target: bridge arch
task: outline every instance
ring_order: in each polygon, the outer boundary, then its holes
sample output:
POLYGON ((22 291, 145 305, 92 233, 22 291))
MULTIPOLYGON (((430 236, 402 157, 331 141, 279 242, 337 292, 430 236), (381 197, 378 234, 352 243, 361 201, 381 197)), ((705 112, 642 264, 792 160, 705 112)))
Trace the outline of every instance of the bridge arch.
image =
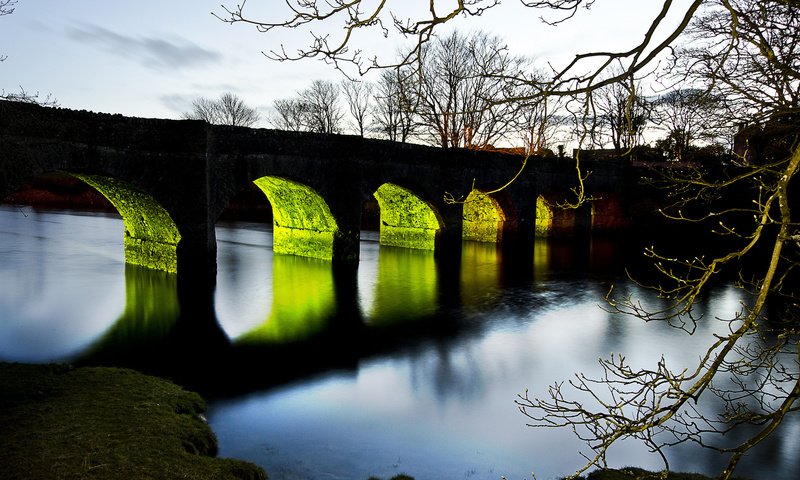
POLYGON ((477 189, 473 189, 465 200, 463 210, 463 239, 478 242, 498 243, 502 241, 507 218, 507 214, 499 200, 492 195, 477 189))
POLYGON ((408 248, 427 250, 437 250, 439 235, 443 225, 440 216, 432 204, 428 202, 410 190, 395 183, 387 182, 378 187, 373 194, 377 201, 380 209, 380 244, 408 248))
POLYGON ((165 208, 150 195, 121 180, 109 176, 93 174, 75 173, 67 172, 71 175, 81 180, 102 194, 114 207, 122 217, 124 226, 124 247, 126 263, 142 266, 153 269, 176 273, 178 268, 177 250, 181 235, 175 222, 165 208))
POLYGON ((548 193, 538 195, 536 203, 535 237, 570 237, 581 231, 587 231, 591 228, 592 216, 592 208, 590 202, 575 208, 565 205, 564 195, 548 193))
POLYGON ((266 196, 272 206, 273 224, 273 252, 330 260, 334 259, 334 249, 336 237, 340 234, 338 224, 324 198, 314 189, 304 184, 280 176, 263 176, 253 181, 266 196))

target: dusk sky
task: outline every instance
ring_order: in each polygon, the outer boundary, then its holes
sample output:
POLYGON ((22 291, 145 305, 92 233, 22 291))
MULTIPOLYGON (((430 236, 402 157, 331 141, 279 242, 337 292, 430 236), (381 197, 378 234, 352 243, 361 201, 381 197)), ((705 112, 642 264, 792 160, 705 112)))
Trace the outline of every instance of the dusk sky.
MULTIPOLYGON (((115 1, 101 0, 19 0, 14 13, 0 18, 0 54, 9 56, 0 66, 0 87, 8 93, 24 87, 26 91, 53 95, 62 107, 146 117, 179 118, 181 112, 189 110, 192 99, 202 96, 212 98, 229 91, 237 94, 265 115, 275 99, 289 97, 317 78, 341 79, 342 75, 321 61, 273 62, 261 54, 284 43, 289 49, 305 46, 308 38, 300 31, 277 31, 264 34, 245 24, 228 25, 215 18, 210 12, 225 13, 219 4, 234 5, 224 0, 115 1)), ((465 31, 481 29, 501 36, 515 53, 560 65, 577 53, 588 50, 629 47, 640 38, 661 4, 659 0, 600 0, 588 12, 582 11, 576 19, 558 28, 545 25, 538 19, 541 12, 521 7, 517 0, 508 0, 478 19, 459 19, 451 25, 465 31)), ((395 35, 386 40, 368 42, 373 52, 390 59, 401 40, 395 35)), ((250 0, 249 5, 267 15, 284 6, 283 0, 250 0)), ((330 31, 335 33, 339 25, 330 24, 330 31)))

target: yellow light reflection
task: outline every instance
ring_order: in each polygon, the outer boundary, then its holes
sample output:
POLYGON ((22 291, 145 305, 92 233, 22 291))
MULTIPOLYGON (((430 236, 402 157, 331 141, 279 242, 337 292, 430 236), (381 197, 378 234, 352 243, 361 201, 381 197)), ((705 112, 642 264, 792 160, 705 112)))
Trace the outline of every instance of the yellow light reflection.
POLYGON ((434 314, 437 306, 437 272, 433 252, 384 246, 380 246, 377 277, 373 302, 366 322, 371 325, 390 325, 434 314))
POLYGON ((474 242, 463 242, 462 247, 461 286, 462 303, 466 306, 477 306, 488 296, 492 294, 499 286, 500 273, 500 260, 497 244, 474 242))
POLYGON ((273 282, 273 302, 269 318, 261 325, 236 339, 237 344, 265 344, 284 343, 306 339, 323 330, 335 311, 335 296, 333 276, 331 263, 317 259, 286 255, 275 254, 273 258, 272 276, 273 282))

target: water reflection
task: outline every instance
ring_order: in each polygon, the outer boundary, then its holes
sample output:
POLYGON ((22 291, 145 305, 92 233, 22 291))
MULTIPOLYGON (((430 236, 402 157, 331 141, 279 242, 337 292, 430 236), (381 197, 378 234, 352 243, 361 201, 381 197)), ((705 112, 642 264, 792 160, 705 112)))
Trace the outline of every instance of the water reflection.
MULTIPOLYGON (((220 455, 248 459, 265 467, 273 479, 390 477, 403 471, 420 478, 521 479, 535 471, 539 479, 567 475, 582 462, 576 451, 585 447, 566 430, 529 430, 512 401, 528 387, 534 395, 546 394, 547 385, 578 373, 599 374, 597 358, 623 351, 632 367, 652 367, 662 354, 672 368, 688 367, 727 324, 714 318, 732 317, 740 307, 741 292, 723 285, 704 298, 697 311, 705 314, 692 337, 667 326, 612 316, 598 307, 613 281, 619 294, 630 294, 654 307, 664 300, 612 275, 618 250, 612 245, 538 242, 522 266, 514 264, 518 257, 500 255, 494 245, 465 243, 456 285, 465 308, 452 310, 440 306, 445 275, 431 253, 378 246, 376 233, 364 232, 358 272, 334 270, 329 262, 272 255, 270 229, 254 224, 218 227, 219 269, 215 304, 217 319, 237 345, 181 351, 188 359, 184 368, 196 370, 196 386, 209 392, 209 420, 220 441, 220 455), (284 383, 263 379, 274 370, 284 371, 284 383), (308 371, 289 368, 307 356, 308 371), (330 322, 344 311, 352 313, 347 322, 330 322), (253 365, 279 364, 281 368, 253 370, 253 365), (435 321, 403 323, 432 314, 435 321), (586 269, 607 273, 587 277, 586 269), (209 359, 200 367, 195 363, 199 356, 209 359)), ((166 273, 124 266, 121 219, 31 212, 0 208, 0 357, 6 360, 70 360, 90 345, 96 362, 113 363, 120 354, 151 355, 159 361, 175 361, 157 351, 198 341, 193 335, 205 322, 178 310, 175 278, 166 273)), ((789 417, 779 432, 745 460, 740 474, 784 480, 792 479, 800 461, 798 445, 799 418, 789 417)), ((713 473, 721 459, 710 452, 678 448, 669 451, 672 468, 713 473)), ((660 467, 658 458, 628 444, 609 455, 613 466, 660 467)))
POLYGON ((272 258, 272 306, 267 320, 262 324, 234 339, 236 344, 257 344, 286 343, 306 339, 323 330, 335 311, 335 303, 334 286, 331 261, 289 255, 275 254, 272 258))
POLYGON ((177 275, 130 264, 125 264, 125 310, 114 324, 81 355, 84 361, 124 357, 127 353, 137 355, 156 348, 163 343, 173 330, 180 317, 180 310, 177 291, 177 275))
POLYGON ((383 245, 378 249, 377 274, 372 283, 361 274, 359 280, 359 290, 369 289, 373 291, 371 298, 367 295, 362 295, 362 311, 366 312, 365 323, 372 326, 384 326, 408 321, 414 318, 419 318, 433 315, 437 309, 438 287, 436 265, 433 252, 424 250, 410 249, 383 245))
POLYGON ((463 242, 462 247, 461 280, 461 294, 462 302, 465 307, 476 307, 482 305, 488 300, 496 296, 500 280, 499 246, 495 243, 475 242, 463 242))
POLYGON ((123 250, 123 227, 121 218, 107 215, 78 215, 59 212, 40 212, 25 206, 17 207, 2 205, 0 212, 0 359, 19 361, 40 362, 70 359, 83 350, 107 329, 122 312, 125 300, 125 286, 123 250))

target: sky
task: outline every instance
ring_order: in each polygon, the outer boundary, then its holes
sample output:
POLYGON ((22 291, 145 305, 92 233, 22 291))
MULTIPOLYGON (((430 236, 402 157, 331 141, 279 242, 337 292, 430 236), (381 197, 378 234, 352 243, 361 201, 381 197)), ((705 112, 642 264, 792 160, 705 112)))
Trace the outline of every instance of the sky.
MULTIPOLYGON (((286 30, 261 33, 247 24, 228 25, 211 14, 225 14, 220 4, 234 7, 235 0, 18 0, 14 14, 0 17, 0 54, 9 57, 0 64, 0 87, 8 93, 20 90, 52 95, 62 107, 143 117, 179 118, 197 97, 215 98, 226 92, 235 93, 266 116, 274 99, 290 97, 317 78, 338 81, 344 76, 322 61, 278 62, 266 58, 262 52, 286 46, 290 51, 309 43, 305 31, 286 30)), ((521 7, 518 0, 506 0, 480 18, 459 19, 448 27, 467 31, 481 29, 501 36, 515 54, 533 57, 543 66, 546 61, 558 66, 583 51, 629 47, 639 40, 663 2, 656 0, 598 0, 590 11, 583 11, 573 20, 554 28, 539 21, 540 12, 521 7)), ((359 41, 366 51, 390 60, 402 41, 395 36, 385 39, 376 34, 359 41)), ((273 18, 283 11, 284 0, 249 0, 248 5, 259 18, 273 18)), ((428 5, 421 0, 389 0, 388 5, 409 8, 414 3, 428 5)), ((330 34, 337 34, 341 25, 329 24, 330 34)))

